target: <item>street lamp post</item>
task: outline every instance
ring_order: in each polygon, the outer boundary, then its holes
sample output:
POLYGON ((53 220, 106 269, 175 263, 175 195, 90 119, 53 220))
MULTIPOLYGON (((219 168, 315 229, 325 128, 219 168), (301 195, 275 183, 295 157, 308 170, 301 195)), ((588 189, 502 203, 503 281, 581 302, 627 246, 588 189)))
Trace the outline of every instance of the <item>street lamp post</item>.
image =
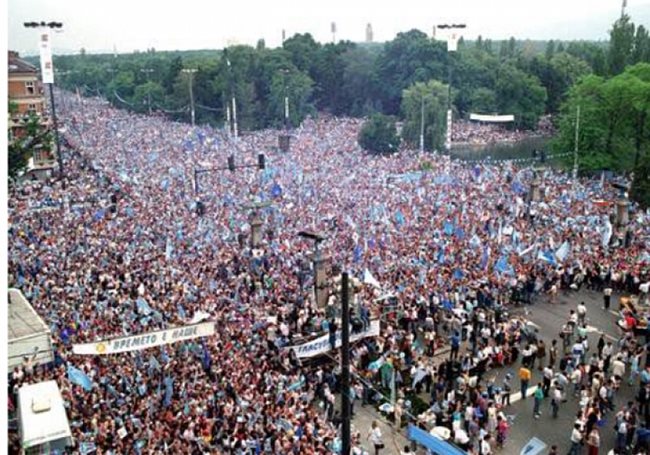
POLYGON ((579 133, 580 111, 580 105, 578 105, 576 114, 575 133, 574 155, 573 176, 574 185, 577 179, 578 173, 578 155, 579 133))
POLYGON ((233 124, 233 134, 235 139, 237 139, 238 135, 237 115, 236 108, 236 101, 234 89, 233 84, 232 70, 231 63, 227 55, 227 49, 224 49, 224 55, 226 59, 226 63, 228 68, 229 84, 231 95, 232 110, 233 124))
MULTIPOLYGON (((452 67, 452 60, 450 55, 448 58, 448 94, 447 127, 447 131, 445 145, 447 152, 449 152, 451 147, 452 112, 451 105, 452 67)), ((451 33, 447 38, 447 43, 448 53, 456 51, 456 36, 453 30, 457 30, 466 28, 466 24, 440 24, 436 27, 443 30, 447 29, 451 31, 451 33)))
MULTIPOLYGON (((64 170, 60 142, 53 89, 54 81, 53 75, 54 73, 51 58, 51 47, 49 38, 50 34, 46 33, 41 36, 39 44, 41 55, 41 60, 42 76, 43 83, 47 83, 49 87, 49 91, 53 125, 55 136, 57 158, 59 167, 59 176, 65 189, 64 170)), ((63 25, 61 22, 51 22, 47 23, 43 21, 39 22, 25 22, 24 25, 26 28, 49 29, 61 29, 63 25)))
POLYGON ((289 107, 289 99, 287 89, 287 76, 290 72, 290 70, 285 68, 280 70, 283 75, 283 83, 284 105, 284 132, 278 136, 278 145, 280 150, 284 152, 288 152, 290 148, 290 136, 288 131, 290 126, 289 107))
POLYGON ((421 99, 421 106, 420 137, 420 143, 419 141, 420 148, 420 152, 423 153, 424 149, 424 94, 422 94, 421 99))
POLYGON ((342 332, 341 355, 341 386, 342 390, 341 394, 342 410, 342 455, 349 455, 351 447, 351 439, 350 420, 351 416, 350 395, 350 368, 349 327, 350 323, 349 312, 349 276, 348 272, 343 272, 341 281, 342 293, 341 297, 342 307, 342 332))
POLYGON ((301 231, 297 234, 301 237, 314 241, 314 254, 312 258, 314 273, 314 298, 317 306, 321 308, 326 307, 329 295, 327 283, 327 265, 329 262, 329 256, 323 254, 320 248, 320 243, 327 239, 326 237, 318 233, 307 231, 301 231))
MULTIPOLYGON (((149 85, 147 88, 147 100, 148 112, 150 116, 151 114, 151 103, 150 92, 151 88, 149 85)), ((151 82, 150 81, 150 74, 155 70, 148 68, 147 68, 140 69, 141 72, 146 73, 147 83, 151 82)), ((190 93, 192 93, 191 84, 190 82, 190 93)), ((194 120, 192 120, 192 124, 194 124, 194 120)), ((193 106, 193 101, 192 104, 193 106)))
POLYGON ((195 124, 195 111, 193 91, 192 82, 194 73, 196 73, 198 69, 190 68, 182 69, 182 72, 189 74, 189 80, 188 78, 189 84, 190 101, 191 113, 191 123, 193 127, 195 124))
POLYGON ((281 69, 280 71, 283 75, 283 83, 284 105, 284 125, 286 131, 289 127, 289 102, 287 90, 287 76, 290 70, 286 69, 281 69))

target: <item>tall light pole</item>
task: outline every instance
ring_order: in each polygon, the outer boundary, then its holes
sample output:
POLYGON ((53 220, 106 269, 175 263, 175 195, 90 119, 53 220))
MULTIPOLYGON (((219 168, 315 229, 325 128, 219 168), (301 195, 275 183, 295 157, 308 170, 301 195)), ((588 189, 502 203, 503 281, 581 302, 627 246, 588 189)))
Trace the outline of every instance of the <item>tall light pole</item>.
POLYGON ((188 80, 189 82, 190 104, 191 108, 191 122, 192 126, 195 126, 195 109, 194 102, 193 89, 192 82, 194 73, 196 73, 198 69, 190 68, 181 69, 183 73, 187 73, 189 76, 188 80))
MULTIPOLYGON (((148 83, 147 92, 147 100, 148 112, 150 116, 151 114, 151 103, 150 92, 151 88, 148 83)), ((151 82, 150 81, 150 74, 155 71, 154 70, 149 68, 144 68, 139 70, 141 71, 139 72, 146 73, 147 83, 151 82)), ((192 93, 191 84, 190 82, 190 93, 192 93)), ((194 120, 192 122, 194 125, 194 120)))
POLYGON ((578 173, 578 162, 579 132, 580 110, 580 105, 578 105, 576 115, 575 133, 574 156, 573 177, 574 185, 576 181, 578 173))
POLYGON ((341 282, 342 293, 341 297, 342 307, 342 333, 341 356, 341 377, 342 425, 342 455, 349 455, 351 447, 351 429, 350 420, 351 416, 350 389, 350 369, 349 326, 350 322, 349 317, 349 276, 348 272, 343 272, 341 282))
POLYGON ((233 135, 236 140, 238 136, 238 130, 236 108, 236 103, 234 87, 232 74, 232 70, 231 63, 228 57, 227 48, 224 51, 224 57, 225 57, 228 70, 228 82, 231 98, 231 103, 232 105, 231 112, 233 120, 233 135))
POLYGON ((289 100, 287 88, 287 76, 290 72, 290 69, 284 68, 279 70, 283 75, 283 84, 284 106, 284 131, 278 137, 278 147, 281 151, 285 152, 289 152, 290 148, 290 140, 291 138, 288 131, 290 127, 289 104, 289 100))
POLYGON ((289 130, 289 100, 287 90, 287 76, 290 71, 284 68, 279 71, 283 74, 283 83, 284 105, 284 124, 285 130, 289 130))
POLYGON ((63 25, 61 22, 51 22, 47 23, 42 21, 40 22, 25 22, 24 27, 29 28, 45 29, 41 34, 39 43, 41 66, 41 74, 42 82, 49 85, 49 91, 53 125, 55 136, 57 158, 59 167, 59 176, 65 189, 64 171, 58 126, 56 115, 55 103, 53 90, 54 80, 54 71, 52 59, 50 36, 49 29, 61 29, 63 25))
MULTIPOLYGON (((448 94, 447 127, 447 131, 445 145, 447 152, 449 152, 451 147, 452 121, 451 96, 452 76, 452 60, 450 54, 448 57, 448 94)), ((455 30, 458 30, 466 28, 466 24, 438 24, 437 29, 450 30, 450 32, 447 36, 447 48, 448 52, 455 52, 456 50, 457 39, 455 30)))
POLYGON ((424 149, 424 94, 422 94, 421 97, 421 109, 420 140, 419 144, 420 146, 420 152, 423 153, 424 149))

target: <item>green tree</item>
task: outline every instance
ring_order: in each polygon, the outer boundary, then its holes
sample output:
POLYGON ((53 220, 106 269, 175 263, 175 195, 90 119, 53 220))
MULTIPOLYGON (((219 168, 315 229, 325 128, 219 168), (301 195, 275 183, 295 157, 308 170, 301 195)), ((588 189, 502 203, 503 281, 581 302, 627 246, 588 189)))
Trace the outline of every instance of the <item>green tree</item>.
POLYGON ((310 101, 312 93, 313 82, 310 77, 295 69, 284 72, 277 72, 272 78, 268 103, 269 115, 271 125, 278 127, 282 125, 284 121, 285 104, 284 100, 286 95, 289 101, 289 116, 290 124, 295 127, 300 124, 307 114, 314 114, 315 110, 310 101))
POLYGON ((630 197, 640 204, 642 208, 650 208, 650 154, 646 154, 640 161, 635 168, 630 197))
POLYGON ((162 84, 164 89, 167 94, 171 94, 174 85, 180 73, 183 68, 183 61, 181 56, 177 56, 172 59, 164 75, 162 84))
POLYGON ((288 53, 293 64, 301 71, 311 74, 314 63, 315 64, 320 46, 308 32, 304 34, 296 34, 283 42, 283 47, 288 53))
POLYGON ((630 61, 631 53, 634 45, 635 25, 631 23, 628 15, 624 15, 614 23, 610 35, 610 40, 608 54, 608 62, 609 74, 614 75, 619 74, 623 72, 625 67, 630 61))
POLYGON ((537 77, 529 75, 510 64, 505 64, 498 70, 497 80, 495 90, 497 97, 498 106, 500 114, 513 114, 515 117, 515 126, 530 129, 536 126, 540 116, 544 113, 546 98, 546 89, 542 87, 537 77))
POLYGON ((607 80, 594 76, 587 76, 570 89, 568 100, 563 104, 559 125, 560 129, 556 143, 557 149, 565 151, 573 149, 576 108, 580 105, 580 132, 579 137, 580 167, 595 169, 605 168, 622 171, 632 170, 647 155, 650 141, 650 65, 643 63, 628 68, 624 73, 607 80))
POLYGON ((555 42, 551 39, 547 44, 545 54, 546 59, 549 60, 552 58, 555 52, 555 42))
POLYGON ((151 110, 156 110, 157 107, 164 104, 165 95, 163 87, 158 82, 149 81, 135 87, 133 99, 133 103, 136 109, 140 112, 147 112, 151 106, 151 110))
POLYGON ((358 140, 359 144, 363 149, 376 154, 384 154, 396 152, 399 148, 399 140, 396 129, 395 121, 394 117, 388 116, 377 113, 371 116, 369 120, 365 122, 360 131, 358 140))
POLYGON ((643 154, 648 154, 648 145, 650 138, 650 64, 646 63, 639 63, 627 69, 626 73, 630 75, 631 79, 627 88, 630 92, 630 119, 635 153, 634 166, 637 167, 643 154))
POLYGON ((377 60, 377 73, 379 85, 379 93, 382 111, 388 114, 395 115, 399 112, 402 94, 403 90, 416 82, 424 82, 432 79, 441 80, 446 79, 447 71, 448 55, 445 44, 440 41, 432 41, 422 32, 418 30, 412 30, 405 33, 399 33, 393 41, 387 43, 377 60))
POLYGON ((347 51, 342 56, 342 63, 344 67, 343 80, 341 89, 343 93, 343 99, 345 103, 345 112, 354 116, 366 116, 376 111, 380 110, 380 106, 378 90, 378 78, 375 68, 376 62, 381 48, 379 46, 363 47, 358 46, 347 51))
POLYGON ((417 82, 404 91, 402 98, 402 113, 404 120, 402 135, 405 141, 413 147, 418 147, 422 121, 422 111, 424 107, 424 147, 428 150, 441 150, 444 146, 446 127, 446 118, 448 95, 448 86, 436 80, 431 80, 426 83, 417 82))
POLYGON ((484 87, 480 87, 472 93, 471 100, 471 108, 472 112, 479 113, 488 114, 492 114, 497 112, 497 104, 496 95, 494 91, 490 89, 484 87))
POLYGON ((631 58, 631 63, 635 63, 646 62, 650 63, 650 37, 647 30, 643 25, 639 25, 636 30, 631 58))

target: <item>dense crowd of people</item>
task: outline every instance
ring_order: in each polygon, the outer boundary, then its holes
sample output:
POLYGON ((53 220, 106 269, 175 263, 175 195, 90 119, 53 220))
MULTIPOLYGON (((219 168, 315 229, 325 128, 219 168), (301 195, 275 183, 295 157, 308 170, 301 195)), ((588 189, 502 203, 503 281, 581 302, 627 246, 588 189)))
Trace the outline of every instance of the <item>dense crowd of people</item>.
POLYGON ((532 136, 539 135, 548 135, 552 133, 553 129, 552 125, 547 117, 543 117, 540 121, 535 131, 532 132, 516 128, 510 128, 505 124, 476 121, 472 121, 460 119, 455 120, 452 125, 452 142, 456 144, 467 145, 485 145, 499 143, 515 143, 532 136))
MULTIPOLYGON (((333 397, 339 388, 336 368, 301 361, 289 347, 341 326, 336 297, 323 308, 314 303, 310 253, 313 245, 296 234, 303 229, 321 232, 328 238, 321 247, 336 270, 348 270, 360 283, 353 299, 354 320, 382 319, 381 335, 354 345, 354 396, 374 403, 382 389, 396 389, 397 400, 391 414, 405 422, 414 409, 409 391, 427 389, 433 398, 428 422, 450 427, 458 444, 479 453, 480 445, 505 442, 508 421, 496 411, 496 386, 477 387, 489 367, 517 360, 527 324, 504 315, 509 304, 574 286, 609 284, 613 279, 633 292, 648 279, 650 215, 636 210, 631 217, 627 237, 613 232, 607 216, 613 211, 595 200, 613 200, 616 192, 594 180, 573 181, 563 173, 544 171, 540 200, 528 201, 532 171, 509 164, 467 166, 447 158, 405 150, 391 157, 367 156, 355 142, 362 120, 329 118, 308 119, 293 132, 290 153, 276 151, 278 131, 260 131, 233 138, 227 132, 118 111, 98 99, 82 99, 60 93, 65 135, 65 181, 29 182, 12 187, 9 196, 9 284, 22 290, 51 329, 55 345, 55 365, 17 368, 10 376, 10 409, 20 385, 53 378, 61 387, 79 453, 188 453, 198 450, 226 453, 331 453, 340 445, 333 397), (187 324, 205 313, 218 329, 212 337, 122 354, 86 356, 72 354, 71 345, 187 324), (260 248, 249 248, 249 212, 242 206, 263 201, 264 239, 260 248), (200 174, 194 183, 195 167, 224 167, 231 152, 237 165, 256 164, 258 152, 266 153, 266 170, 251 168, 200 174), (430 358, 444 343, 451 347, 451 358, 437 367, 430 358), (69 367, 78 369, 93 383, 89 391, 70 378, 69 367), (462 340, 472 339, 469 355, 459 351, 462 340), (428 161, 432 170, 418 171, 428 161)), ((9 447, 17 451, 15 434, 9 447)))

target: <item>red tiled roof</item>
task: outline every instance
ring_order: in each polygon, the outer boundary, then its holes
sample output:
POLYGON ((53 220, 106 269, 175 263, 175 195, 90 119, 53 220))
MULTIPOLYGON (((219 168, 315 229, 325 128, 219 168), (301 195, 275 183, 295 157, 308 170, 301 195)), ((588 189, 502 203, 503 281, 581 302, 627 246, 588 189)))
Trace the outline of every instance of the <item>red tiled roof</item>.
POLYGON ((9 51, 8 56, 8 69, 9 73, 36 73, 37 69, 35 66, 20 58, 18 53, 13 51, 9 51))

